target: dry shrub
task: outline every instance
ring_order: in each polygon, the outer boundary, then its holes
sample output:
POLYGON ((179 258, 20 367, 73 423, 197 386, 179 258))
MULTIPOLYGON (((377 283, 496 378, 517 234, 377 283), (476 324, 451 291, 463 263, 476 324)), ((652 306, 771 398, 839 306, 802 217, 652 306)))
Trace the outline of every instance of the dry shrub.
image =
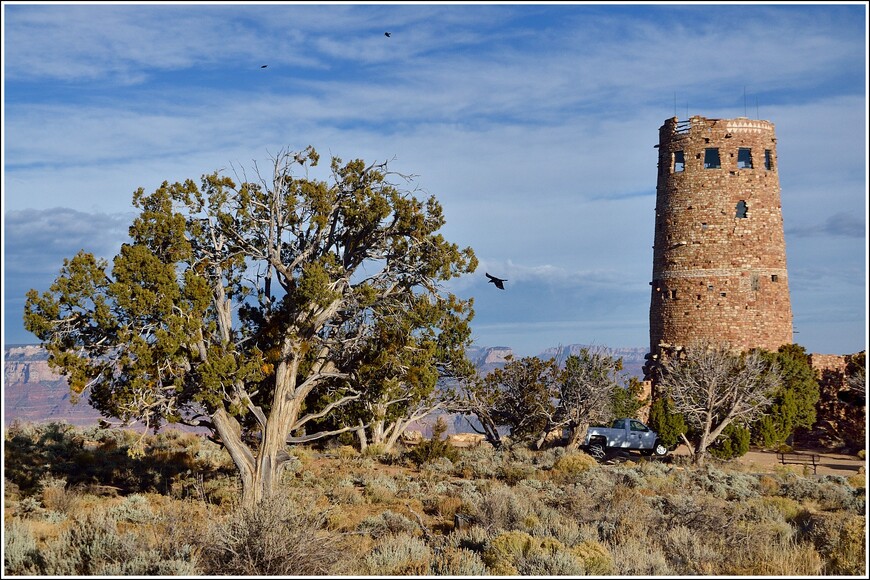
POLYGON ((385 476, 377 475, 363 477, 364 493, 365 497, 373 504, 386 503, 394 500, 398 491, 398 485, 393 479, 385 476))
POLYGON ((421 539, 405 534, 395 536, 388 536, 371 551, 364 559, 365 573, 378 576, 427 575, 433 563, 433 552, 421 539))
POLYGON ((522 531, 513 530, 500 534, 491 541, 483 553, 483 560, 493 575, 519 575, 516 565, 522 558, 527 556, 533 551, 540 551, 542 548, 537 539, 522 531))
POLYGON ((723 568, 720 573, 725 575, 744 576, 763 576, 784 577, 817 576, 822 574, 823 562, 821 557, 811 544, 803 543, 798 543, 792 540, 778 541, 769 541, 754 538, 738 550, 733 550, 723 564, 723 568))
POLYGON ((291 445, 288 450, 289 454, 299 460, 306 467, 313 461, 315 456, 313 451, 308 447, 301 445, 291 445))
POLYGON ((498 471, 505 458, 505 451, 497 451, 490 445, 483 445, 476 447, 459 449, 458 457, 454 462, 454 471, 456 475, 469 479, 475 478, 477 479, 497 477, 498 471))
POLYGON ((777 510, 781 514, 785 521, 792 521, 805 510, 801 503, 791 498, 776 496, 766 497, 761 498, 761 502, 765 505, 777 510))
POLYGON ((360 490, 353 486, 340 485, 328 491, 328 496, 332 502, 339 505, 350 506, 360 505, 365 503, 365 498, 360 490))
POLYGON ((581 562, 588 575, 609 575, 614 574, 616 568, 613 556, 605 545, 600 542, 593 540, 588 540, 582 542, 570 550, 573 555, 581 562))
POLYGON ((597 540, 598 538, 597 526, 589 526, 589 523, 582 526, 572 518, 567 518, 555 510, 550 509, 542 510, 543 521, 539 525, 532 527, 529 531, 530 534, 541 537, 550 536, 558 540, 567 547, 575 546, 584 541, 592 539, 597 540), (590 533, 590 528, 595 528, 590 533))
POLYGON ((845 479, 840 476, 823 476, 816 478, 791 477, 782 484, 782 495, 805 503, 813 502, 824 510, 828 511, 839 510, 847 510, 856 513, 865 513, 866 501, 863 490, 855 489, 848 485, 845 479))
POLYGON ((867 478, 864 465, 862 466, 857 473, 846 478, 849 485, 856 489, 866 489, 867 478))
POLYGON ((533 552, 517 561, 517 568, 521 576, 544 577, 567 576, 580 576, 586 574, 582 564, 570 553, 560 550, 556 551, 549 551, 533 552))
POLYGON ((553 466, 552 473, 553 477, 558 481, 573 481, 577 475, 592 469, 599 467, 597 462, 591 455, 578 451, 563 455, 557 459, 553 466))
POLYGON ((344 445, 336 449, 335 452, 339 459, 346 460, 352 459, 358 457, 359 455, 358 451, 353 447, 349 445, 344 445))
POLYGON ((199 571, 195 550, 190 545, 177 549, 167 546, 155 545, 150 536, 150 528, 128 527, 130 531, 120 531, 116 521, 104 510, 97 510, 82 518, 77 518, 56 537, 46 542, 40 551, 39 566, 41 574, 53 576, 128 576, 191 575, 199 571))
POLYGON ((290 575, 328 574, 340 555, 339 536, 327 530, 327 512, 317 507, 313 497, 289 497, 281 492, 252 507, 240 507, 213 524, 210 537, 204 549, 205 564, 209 574, 246 576, 263 575, 285 576, 290 575))
POLYGON ((497 471, 497 477, 509 485, 513 486, 524 480, 534 477, 537 473, 536 468, 531 465, 513 461, 502 464, 497 471))
POLYGON ((156 521, 151 528, 156 540, 156 544, 161 550, 169 552, 181 552, 191 545, 198 547, 204 543, 203 522, 209 521, 210 517, 209 509, 215 509, 205 503, 189 499, 183 500, 168 500, 155 509, 156 515, 156 521))
POLYGON ((448 547, 436 555, 431 566, 431 575, 440 576, 482 576, 487 575, 488 571, 486 566, 479 555, 475 552, 470 550, 461 548, 448 547))
POLYGON ((404 453, 400 445, 397 444, 389 448, 385 443, 369 444, 362 454, 365 457, 375 459, 384 464, 389 465, 398 463, 404 453))
POLYGON ((665 529, 669 529, 681 526, 689 528, 699 534, 710 535, 720 535, 728 531, 733 524, 733 517, 728 512, 728 507, 733 503, 700 494, 680 493, 656 499, 660 521, 657 525, 665 529))
POLYGON ((32 575, 39 574, 39 553, 36 540, 28 525, 16 518, 4 521, 3 576, 32 575))
POLYGON ((240 480, 236 477, 231 477, 222 476, 211 479, 203 480, 198 494, 200 499, 206 502, 227 508, 234 506, 238 503, 241 492, 240 480))
POLYGON ((563 491, 555 500, 554 505, 563 516, 570 518, 578 522, 582 522, 594 520, 599 517, 599 498, 595 497, 594 488, 590 488, 579 484, 563 487, 563 491))
POLYGON ((801 539, 809 540, 825 560, 824 574, 837 575, 855 575, 864 576, 866 572, 865 529, 866 517, 847 513, 816 513, 804 512, 795 521, 799 527, 801 539))
POLYGON ((145 523, 153 521, 154 517, 154 513, 149 502, 147 497, 141 494, 133 494, 124 498, 118 503, 107 510, 109 514, 116 522, 145 523))
POLYGON ((42 503, 45 509, 54 511, 71 516, 75 515, 82 500, 82 496, 78 491, 69 489, 65 480, 54 480, 42 487, 42 503))
POLYGON ((765 474, 759 477, 759 482, 760 492, 764 495, 772 496, 778 494, 781 486, 777 479, 765 474))
POLYGON ((480 525, 493 530, 503 530, 524 529, 535 526, 539 523, 536 512, 534 501, 527 497, 517 493, 511 488, 502 484, 498 484, 482 494, 478 504, 468 504, 473 511, 472 515, 480 525))
POLYGON ((629 538, 644 539, 660 515, 652 509, 641 489, 626 486, 619 484, 614 486, 609 501, 605 501, 602 506, 604 511, 602 520, 611 525, 606 528, 612 531, 607 539, 618 544, 629 538))
POLYGON ((612 574, 615 569, 613 559, 606 547, 596 541, 586 541, 570 549, 552 537, 534 537, 524 532, 515 530, 503 533, 493 539, 486 548, 482 559, 493 575, 554 576, 567 575, 612 574))
POLYGON ((715 575, 723 558, 716 546, 718 538, 710 534, 701 534, 685 526, 677 526, 666 533, 663 544, 664 551, 675 572, 680 575, 715 575))
POLYGON ((394 512, 390 510, 386 510, 380 514, 367 517, 360 522, 357 527, 357 531, 373 538, 377 539, 390 534, 397 535, 402 534, 413 535, 419 528, 418 523, 401 514, 394 512))
POLYGON ((424 509, 427 514, 444 518, 452 518, 463 506, 463 501, 460 497, 450 495, 446 496, 438 496, 430 498, 425 498, 423 501, 424 509))
POLYGON ((611 552, 615 566, 615 574, 622 577, 631 576, 645 577, 656 576, 671 576, 675 575, 658 543, 649 538, 645 539, 635 538, 629 538, 622 542, 611 547, 611 552))
POLYGON ((794 538, 794 529, 786 520, 781 511, 774 505, 757 498, 735 507, 735 518, 736 522, 733 531, 736 538, 742 536, 751 539, 751 544, 777 544, 790 541, 794 538))
POLYGON ((448 545, 455 548, 461 548, 476 552, 482 552, 494 535, 482 526, 473 524, 469 527, 465 527, 452 531, 447 538, 448 545))

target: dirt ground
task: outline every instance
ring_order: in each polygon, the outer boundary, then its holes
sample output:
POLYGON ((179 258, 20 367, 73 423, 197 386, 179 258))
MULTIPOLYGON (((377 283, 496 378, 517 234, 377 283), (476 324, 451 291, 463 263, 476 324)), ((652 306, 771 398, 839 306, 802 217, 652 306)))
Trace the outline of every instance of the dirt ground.
MULTIPOLYGON (((847 476, 858 474, 862 466, 866 474, 866 461, 854 455, 848 455, 820 450, 809 450, 799 449, 794 452, 802 454, 814 454, 819 456, 819 463, 816 469, 816 474, 821 475, 829 474, 847 476)), ((770 472, 781 465, 776 452, 772 452, 751 450, 745 455, 735 460, 745 466, 751 471, 770 472)), ((672 452, 676 455, 689 455, 688 449, 683 444, 672 452)), ((789 465, 789 467, 800 470, 803 466, 797 465, 789 465)))

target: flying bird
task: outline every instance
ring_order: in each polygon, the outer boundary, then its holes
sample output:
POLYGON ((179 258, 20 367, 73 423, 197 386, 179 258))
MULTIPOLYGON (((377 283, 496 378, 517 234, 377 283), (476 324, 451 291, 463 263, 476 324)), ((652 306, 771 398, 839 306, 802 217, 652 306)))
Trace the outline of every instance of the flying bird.
POLYGON ((502 290, 504 290, 504 282, 508 280, 504 279, 501 279, 488 274, 489 273, 485 273, 488 278, 489 278, 489 282, 494 283, 496 287, 502 290))
POLYGON ((267 68, 268 65, 261 65, 260 69, 261 67, 261 69, 266 68, 267 68))
POLYGON ((383 34, 387 37, 391 37, 391 33, 390 32, 386 32, 383 34))

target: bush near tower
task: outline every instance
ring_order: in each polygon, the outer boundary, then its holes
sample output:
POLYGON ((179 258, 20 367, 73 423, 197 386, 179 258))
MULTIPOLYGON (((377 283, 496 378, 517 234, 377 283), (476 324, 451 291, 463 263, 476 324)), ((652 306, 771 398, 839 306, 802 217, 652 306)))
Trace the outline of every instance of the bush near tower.
POLYGON ((820 396, 820 392, 818 372, 811 367, 809 357, 804 347, 796 344, 782 345, 777 352, 759 350, 760 355, 771 365, 776 365, 780 370, 782 379, 780 386, 773 396, 773 402, 769 411, 751 426, 753 443, 763 448, 775 448, 787 442, 798 428, 810 429, 816 421, 816 405, 820 396))

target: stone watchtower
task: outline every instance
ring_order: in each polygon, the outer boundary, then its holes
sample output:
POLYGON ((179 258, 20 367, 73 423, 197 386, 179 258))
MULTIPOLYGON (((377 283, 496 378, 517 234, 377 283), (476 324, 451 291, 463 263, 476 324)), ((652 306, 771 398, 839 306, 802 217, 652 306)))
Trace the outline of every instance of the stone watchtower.
POLYGON ((685 122, 672 117, 660 128, 656 209, 650 315, 651 358, 659 359, 662 351, 703 339, 727 343, 742 350, 758 347, 774 351, 784 344, 792 343, 792 314, 789 295, 774 125, 767 121, 744 118, 712 120, 695 115, 685 122))

